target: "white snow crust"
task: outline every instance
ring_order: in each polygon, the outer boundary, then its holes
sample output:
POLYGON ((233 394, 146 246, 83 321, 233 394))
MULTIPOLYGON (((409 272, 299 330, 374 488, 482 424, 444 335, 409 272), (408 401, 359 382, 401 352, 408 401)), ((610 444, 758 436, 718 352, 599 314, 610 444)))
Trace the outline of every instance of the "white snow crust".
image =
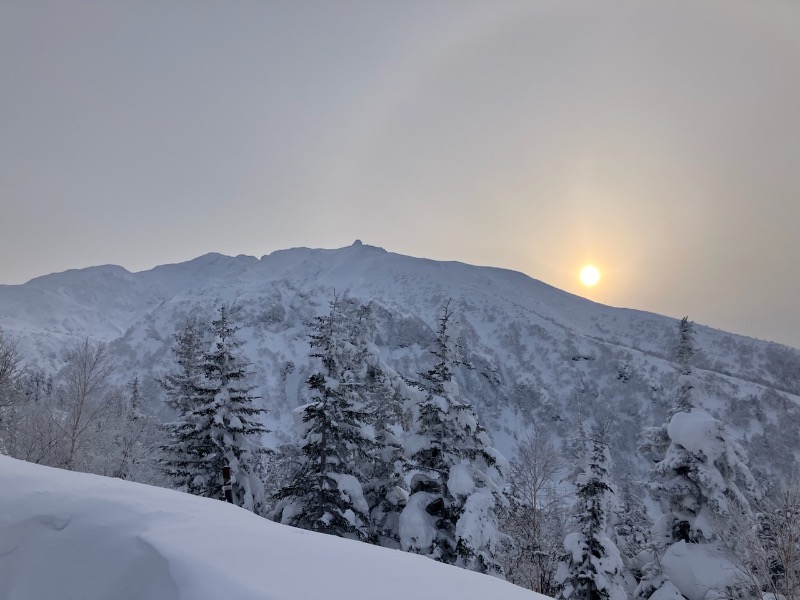
POLYGON ((664 573, 679 591, 689 600, 710 600, 717 597, 718 591, 726 585, 735 586, 738 572, 734 564, 724 558, 723 550, 711 544, 688 544, 682 541, 670 546, 662 558, 662 565, 664 573))
POLYGON ((476 486, 473 476, 473 467, 468 464, 457 464, 452 466, 450 470, 447 484, 448 488, 452 494, 457 495, 468 496, 474 491, 476 486))
POLYGON ((680 412, 675 414, 670 421, 668 428, 668 434, 671 440, 694 454, 701 454, 707 458, 709 462, 714 462, 724 454, 725 445, 722 433, 723 424, 705 411, 698 409, 693 409, 689 412, 680 412))
POLYGON ((430 548, 437 533, 433 517, 424 508, 430 503, 432 495, 426 492, 417 492, 409 497, 405 508, 399 516, 399 532, 403 549, 407 551, 416 549, 425 550, 430 548))
POLYGON ((500 580, 441 564, 424 557, 282 526, 223 502, 113 479, 41 467, 0 455, 0 598, 18 600, 315 600, 319 599, 376 600, 440 600, 453 597, 462 600, 534 600, 546 598, 500 580))

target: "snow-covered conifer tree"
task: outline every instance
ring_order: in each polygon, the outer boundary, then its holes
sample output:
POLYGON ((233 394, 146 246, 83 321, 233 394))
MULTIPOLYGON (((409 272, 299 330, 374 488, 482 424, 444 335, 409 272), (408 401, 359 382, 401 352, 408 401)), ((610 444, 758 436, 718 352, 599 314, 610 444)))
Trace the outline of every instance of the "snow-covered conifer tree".
POLYGON ((692 372, 687 360, 695 353, 692 343, 692 324, 685 317, 679 323, 680 341, 676 352, 680 369, 676 410, 661 431, 666 434, 669 444, 664 453, 653 467, 654 483, 652 487, 653 496, 661 501, 666 511, 666 523, 662 522, 661 532, 669 543, 678 541, 695 542, 708 541, 714 537, 710 520, 713 515, 724 517, 728 514, 732 500, 740 506, 749 507, 748 495, 757 495, 757 484, 749 470, 745 451, 731 436, 724 424, 697 406, 692 396, 695 392, 692 372))
MULTIPOLYGON (((254 405, 253 387, 249 382, 248 363, 242 359, 240 349, 243 343, 236 335, 238 328, 231 323, 229 307, 223 305, 219 309, 219 318, 213 321, 211 330, 214 340, 210 349, 203 354, 201 363, 202 377, 194 382, 192 369, 181 363, 183 377, 178 379, 174 389, 188 391, 188 397, 181 394, 172 397, 181 413, 179 420, 169 426, 171 443, 164 448, 168 454, 165 465, 176 484, 194 494, 222 498, 222 468, 227 465, 231 467, 236 504, 257 512, 263 502, 262 484, 255 472, 260 449, 257 436, 266 431, 258 418, 264 411, 254 405)), ((176 351, 180 359, 183 355, 176 351)))
POLYGON ((695 387, 693 382, 691 362, 696 353, 694 342, 694 323, 685 316, 679 321, 679 337, 675 352, 675 358, 679 368, 678 391, 675 406, 677 411, 688 411, 696 405, 693 397, 695 387))
POLYGON ((163 469, 175 488, 197 495, 210 496, 216 493, 216 486, 211 486, 209 480, 215 476, 210 470, 209 461, 215 450, 208 436, 203 433, 205 418, 194 411, 201 406, 199 394, 203 381, 203 356, 204 334, 196 317, 187 318, 180 330, 175 335, 172 350, 178 368, 157 381, 166 391, 166 403, 177 412, 176 420, 166 424, 167 440, 162 449, 164 454, 163 469))
MULTIPOLYGON (((651 491, 653 497, 661 503, 664 513, 655 523, 652 530, 652 552, 654 562, 675 543, 704 544, 721 541, 715 531, 715 523, 730 516, 732 509, 750 511, 749 498, 758 498, 757 484, 748 467, 746 453, 730 434, 724 424, 699 407, 695 399, 696 387, 689 361, 695 353, 692 323, 685 318, 679 322, 679 340, 675 355, 679 369, 677 394, 673 413, 663 426, 646 430, 639 450, 653 461, 651 491)), ((652 564, 645 567, 636 598, 649 598, 662 588, 672 591, 674 587, 664 575, 660 565, 652 564)), ((708 550, 723 552, 716 545, 708 550)))
POLYGON ((333 297, 328 314, 315 318, 310 327, 309 340, 311 348, 310 357, 316 360, 317 369, 307 380, 312 402, 299 408, 297 413, 302 422, 302 465, 292 480, 278 494, 280 500, 272 516, 283 523, 302 528, 345 537, 367 540, 370 534, 367 502, 364 497, 362 483, 374 442, 369 435, 361 398, 361 384, 354 369, 361 362, 356 355, 361 349, 352 343, 352 325, 343 317, 342 302, 338 296, 333 297))
POLYGON ((614 499, 614 489, 609 479, 610 458, 604 430, 596 430, 591 441, 591 449, 586 468, 577 481, 577 495, 576 516, 579 528, 577 532, 569 534, 564 541, 565 556, 560 566, 557 578, 562 584, 560 598, 572 600, 628 600, 624 584, 624 566, 617 547, 608 535, 608 519, 614 499))
POLYGON ((749 506, 748 495, 757 494, 757 484, 747 466, 747 458, 743 449, 731 436, 723 424, 708 413, 694 407, 691 411, 675 413, 670 420, 667 431, 671 442, 663 459, 653 466, 654 483, 651 490, 655 498, 661 501, 667 512, 661 522, 660 537, 670 544, 682 540, 688 543, 707 542, 714 538, 712 518, 728 516, 733 502, 742 507, 749 506))
POLYGON ((381 359, 380 351, 374 342, 375 321, 371 305, 358 305, 353 302, 344 301, 343 310, 349 324, 349 338, 353 347, 351 368, 365 413, 365 421, 373 430, 373 442, 368 449, 369 461, 364 471, 363 490, 368 505, 371 530, 370 540, 382 546, 400 548, 399 533, 399 516, 409 495, 403 477, 407 469, 402 440, 404 434, 401 422, 404 407, 409 401, 410 391, 404 379, 381 359))
POLYGON ((190 409, 195 392, 203 377, 203 355, 206 345, 204 332, 198 319, 193 316, 186 319, 181 328, 174 336, 174 343, 171 349, 178 367, 176 371, 169 373, 157 381, 165 390, 167 398, 166 403, 180 415, 186 414, 190 409))
POLYGON ((425 395, 414 407, 414 429, 405 446, 412 468, 410 481, 411 495, 400 516, 400 534, 403 549, 425 555, 443 562, 486 573, 502 574, 496 554, 505 538, 498 530, 498 511, 508 503, 498 483, 501 477, 499 469, 503 460, 491 444, 488 434, 480 424, 471 406, 459 398, 459 389, 452 377, 452 368, 459 363, 448 332, 449 320, 453 316, 448 303, 443 310, 434 347, 431 351, 437 362, 430 370, 420 374, 422 379, 418 385, 425 395))
POLYGON ((130 408, 136 413, 140 413, 142 406, 142 395, 141 386, 137 375, 128 385, 130 391, 129 400, 130 408))

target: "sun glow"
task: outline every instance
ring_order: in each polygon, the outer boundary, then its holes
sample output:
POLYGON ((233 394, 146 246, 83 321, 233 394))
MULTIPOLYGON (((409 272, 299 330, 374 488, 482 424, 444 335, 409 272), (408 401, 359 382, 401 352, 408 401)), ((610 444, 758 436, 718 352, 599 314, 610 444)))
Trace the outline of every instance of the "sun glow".
POLYGON ((585 265, 581 270, 579 276, 581 283, 587 287, 591 287, 595 285, 599 282, 601 275, 599 269, 593 265, 585 265))

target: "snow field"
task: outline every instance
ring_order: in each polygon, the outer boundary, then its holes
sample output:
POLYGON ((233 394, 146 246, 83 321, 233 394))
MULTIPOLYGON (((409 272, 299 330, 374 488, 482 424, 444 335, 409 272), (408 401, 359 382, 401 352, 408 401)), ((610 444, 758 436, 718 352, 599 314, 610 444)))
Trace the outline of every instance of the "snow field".
POLYGON ((328 600, 441 600, 452 598, 463 600, 534 600, 546 598, 500 580, 442 564, 423 557, 279 525, 222 502, 144 485, 39 466, 0 456, 0 598, 13 600, 314 600, 324 598, 328 600))

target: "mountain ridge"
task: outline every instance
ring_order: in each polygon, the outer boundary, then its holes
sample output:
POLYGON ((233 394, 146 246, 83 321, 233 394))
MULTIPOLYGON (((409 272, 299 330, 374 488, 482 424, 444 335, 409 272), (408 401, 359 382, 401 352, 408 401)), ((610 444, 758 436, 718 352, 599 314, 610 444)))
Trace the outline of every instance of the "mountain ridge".
MULTIPOLYGON (((372 304, 378 325, 376 342, 390 365, 409 376, 425 370, 430 362, 427 349, 440 308, 450 299, 455 312, 454 331, 476 369, 457 373, 460 386, 475 405, 503 452, 511 453, 515 439, 535 424, 547 424, 557 438, 566 439, 581 420, 613 419, 620 423, 619 439, 611 442, 615 457, 634 460, 642 470, 647 466, 635 457, 635 439, 642 426, 659 424, 674 394, 676 373, 672 358, 677 332, 675 319, 643 311, 605 306, 566 292, 513 270, 410 257, 358 243, 339 249, 293 248, 258 257, 210 253, 185 262, 159 266, 135 273, 109 265, 43 276, 21 285, 0 287, 0 327, 18 338, 29 362, 50 373, 61 368, 64 347, 86 335, 107 342, 119 366, 120 380, 152 380, 171 368, 171 337, 188 314, 209 322, 219 303, 234 306, 261 397, 265 397, 275 445, 292 437, 289 412, 302 402, 307 368, 306 322, 325 310, 334 290, 372 304)), ((778 424, 800 424, 800 350, 698 325, 695 366, 703 385, 704 407, 730 423, 746 446, 754 446, 753 434, 779 442, 778 424), (753 398, 791 410, 771 409, 761 416, 752 413, 753 398)), ((756 458, 770 472, 774 459, 764 450, 755 452, 756 458)), ((800 460, 790 443, 792 457, 788 468, 800 460)), ((151 385, 156 404, 160 392, 151 385)))

